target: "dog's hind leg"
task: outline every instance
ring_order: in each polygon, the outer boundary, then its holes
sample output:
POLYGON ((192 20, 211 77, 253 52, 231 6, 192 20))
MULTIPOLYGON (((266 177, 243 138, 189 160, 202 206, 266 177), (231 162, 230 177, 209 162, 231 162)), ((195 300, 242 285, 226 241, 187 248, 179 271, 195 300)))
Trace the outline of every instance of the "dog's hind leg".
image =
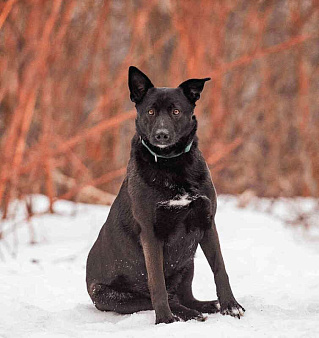
POLYGON ((192 262, 185 270, 183 278, 178 288, 176 293, 180 303, 184 306, 188 308, 193 309, 202 313, 216 313, 220 311, 220 305, 218 300, 210 301, 200 301, 196 299, 193 295, 192 290, 192 283, 194 272, 194 262, 192 262))
POLYGON ((112 311, 123 314, 129 314, 140 311, 149 310, 153 310, 151 299, 147 297, 137 293, 126 291, 121 291, 111 287, 104 284, 92 283, 89 288, 89 294, 94 304, 98 310, 103 311, 112 311))

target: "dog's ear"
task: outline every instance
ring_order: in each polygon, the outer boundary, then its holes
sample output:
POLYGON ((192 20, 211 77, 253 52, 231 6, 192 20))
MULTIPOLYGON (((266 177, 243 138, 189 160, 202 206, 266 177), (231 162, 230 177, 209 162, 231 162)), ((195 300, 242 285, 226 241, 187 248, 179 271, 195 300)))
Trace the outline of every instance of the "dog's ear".
POLYGON ((130 96, 131 100, 132 101, 136 103, 140 103, 148 90, 154 86, 148 77, 142 72, 137 68, 133 66, 129 66, 129 76, 128 83, 130 92, 130 96))
POLYGON ((200 97, 200 93, 202 92, 205 82, 210 80, 212 78, 205 78, 203 79, 190 79, 180 84, 179 87, 183 90, 184 94, 192 104, 196 104, 195 103, 200 97))

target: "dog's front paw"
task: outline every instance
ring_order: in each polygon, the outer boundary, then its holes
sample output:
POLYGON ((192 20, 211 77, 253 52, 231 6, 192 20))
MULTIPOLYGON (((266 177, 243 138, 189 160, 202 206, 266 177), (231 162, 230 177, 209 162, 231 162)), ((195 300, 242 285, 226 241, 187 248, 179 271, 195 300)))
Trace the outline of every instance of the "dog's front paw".
POLYGON ((174 323, 172 322, 180 321, 180 320, 177 316, 173 315, 169 315, 171 316, 160 316, 162 317, 156 316, 156 320, 155 324, 166 323, 164 324, 174 323))
POLYGON ((232 299, 232 300, 224 302, 221 303, 221 307, 220 311, 222 315, 228 315, 239 318, 244 315, 245 309, 234 299, 232 299))

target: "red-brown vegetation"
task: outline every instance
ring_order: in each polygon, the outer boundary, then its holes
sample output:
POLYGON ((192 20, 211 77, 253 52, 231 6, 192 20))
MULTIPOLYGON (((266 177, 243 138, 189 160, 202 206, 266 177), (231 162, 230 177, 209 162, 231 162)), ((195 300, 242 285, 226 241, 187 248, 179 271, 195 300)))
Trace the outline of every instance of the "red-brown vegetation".
POLYGON ((274 1, 143 0, 139 1, 9 0, 0 2, 0 201, 3 218, 7 216, 9 202, 15 198, 22 198, 31 193, 44 193, 50 198, 52 211, 55 200, 63 198, 98 203, 110 203, 125 173, 134 127, 135 112, 129 100, 127 85, 128 65, 135 65, 147 73, 157 86, 176 86, 187 78, 211 76, 212 80, 206 87, 198 106, 200 145, 210 167, 218 192, 236 194, 249 190, 260 196, 318 196, 319 162, 319 1, 284 0, 274 1))

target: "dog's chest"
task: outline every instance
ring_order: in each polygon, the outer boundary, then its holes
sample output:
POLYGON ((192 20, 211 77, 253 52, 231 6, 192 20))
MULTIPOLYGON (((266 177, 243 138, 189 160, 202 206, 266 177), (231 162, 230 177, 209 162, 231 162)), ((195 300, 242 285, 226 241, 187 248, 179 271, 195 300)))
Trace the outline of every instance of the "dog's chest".
POLYGON ((210 201, 206 196, 184 191, 167 199, 161 199, 156 205, 154 224, 154 233, 160 240, 177 242, 175 239, 186 238, 196 237, 194 232, 198 228, 204 231, 210 225, 211 205, 210 201))
POLYGON ((199 242, 203 236, 203 232, 200 228, 196 228, 190 231, 186 231, 185 227, 181 223, 181 225, 177 227, 176 231, 168 237, 168 238, 164 243, 164 267, 165 275, 169 275, 184 267, 188 263, 193 259, 199 242))

